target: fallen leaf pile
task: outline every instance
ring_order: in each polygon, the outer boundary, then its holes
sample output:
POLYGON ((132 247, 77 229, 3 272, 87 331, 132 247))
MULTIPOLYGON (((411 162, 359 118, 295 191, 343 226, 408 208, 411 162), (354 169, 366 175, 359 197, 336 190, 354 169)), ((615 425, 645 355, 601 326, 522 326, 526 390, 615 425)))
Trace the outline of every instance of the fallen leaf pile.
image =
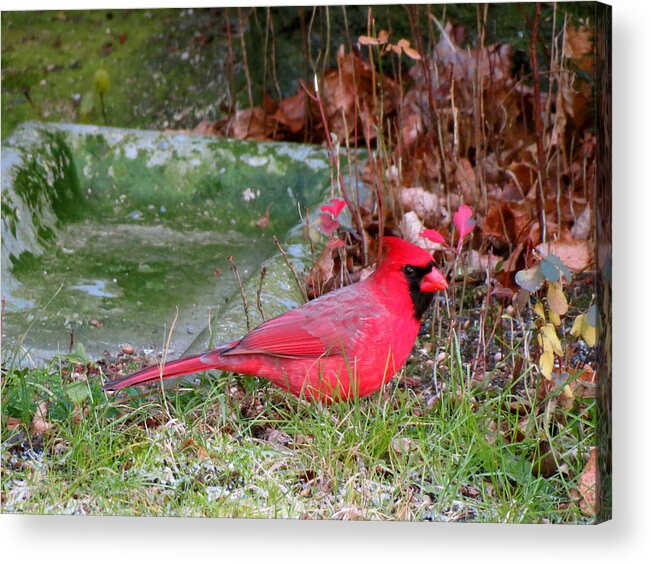
POLYGON ((418 237, 424 229, 435 229, 448 241, 453 232, 452 213, 464 204, 475 210, 479 229, 472 246, 485 256, 476 258, 478 263, 492 263, 486 252, 507 259, 497 280, 499 296, 510 298, 517 289, 513 276, 536 261, 533 249, 546 244, 574 272, 588 268, 592 262, 595 179, 595 138, 588 126, 594 100, 590 76, 594 77, 593 31, 566 21, 561 46, 546 62, 549 79, 536 101, 531 75, 517 70, 514 48, 507 44, 464 46, 465 29, 448 22, 445 26, 432 18, 439 40, 429 53, 421 53, 405 38, 392 38, 387 31, 360 36, 351 51, 340 45, 336 65, 309 85, 302 81, 296 94, 278 101, 265 97, 263 105, 238 111, 222 122, 198 125, 197 131, 246 139, 302 141, 371 149, 371 155, 363 171, 363 179, 371 189, 366 197, 354 203, 364 232, 344 239, 352 261, 346 261, 337 245, 330 245, 318 269, 331 279, 320 280, 316 286, 329 287, 355 279, 354 272, 374 261, 373 237, 378 231, 393 232, 433 251, 444 247, 418 237), (533 116, 537 108, 541 111, 544 158, 540 159, 533 116), (398 58, 400 73, 389 75, 388 57, 398 58))

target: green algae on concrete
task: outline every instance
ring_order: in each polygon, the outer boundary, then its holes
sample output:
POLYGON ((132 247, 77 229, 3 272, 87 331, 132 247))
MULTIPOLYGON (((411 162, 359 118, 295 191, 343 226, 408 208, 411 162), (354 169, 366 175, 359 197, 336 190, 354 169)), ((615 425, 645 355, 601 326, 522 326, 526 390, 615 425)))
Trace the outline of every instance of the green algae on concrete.
MULTIPOLYGON (((216 316, 211 326, 215 342, 238 337, 246 328, 237 284, 228 257, 234 256, 247 291, 257 290, 261 265, 266 262, 268 272, 262 288, 263 310, 267 317, 299 304, 302 298, 283 260, 279 258, 273 236, 282 240, 300 270, 306 251, 299 226, 301 213, 315 208, 329 190, 330 176, 326 152, 318 148, 294 144, 245 142, 217 138, 89 126, 31 123, 20 127, 2 146, 2 294, 7 298, 3 334, 6 343, 21 343, 36 360, 67 351, 72 340, 83 343, 91 357, 127 342, 138 348, 161 349, 179 308, 171 344, 178 355, 192 342, 208 343, 204 330, 211 314, 216 316), (268 211, 269 221, 265 228, 257 225, 268 211)), ((260 321, 254 294, 249 301, 253 322, 260 321)))

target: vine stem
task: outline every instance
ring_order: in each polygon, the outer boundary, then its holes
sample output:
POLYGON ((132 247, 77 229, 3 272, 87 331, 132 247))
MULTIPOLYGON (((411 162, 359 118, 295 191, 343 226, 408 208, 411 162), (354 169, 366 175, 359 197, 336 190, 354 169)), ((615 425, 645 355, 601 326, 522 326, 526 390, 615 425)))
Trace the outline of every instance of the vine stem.
POLYGON ((542 120, 540 80, 540 73, 538 65, 537 48, 542 7, 542 3, 536 2, 535 11, 529 48, 529 52, 533 74, 533 91, 534 119, 536 134, 536 142, 538 166, 538 180, 537 185, 538 207, 538 211, 542 242, 547 241, 546 224, 544 184, 544 178, 546 174, 546 162, 543 141, 544 130, 542 120))

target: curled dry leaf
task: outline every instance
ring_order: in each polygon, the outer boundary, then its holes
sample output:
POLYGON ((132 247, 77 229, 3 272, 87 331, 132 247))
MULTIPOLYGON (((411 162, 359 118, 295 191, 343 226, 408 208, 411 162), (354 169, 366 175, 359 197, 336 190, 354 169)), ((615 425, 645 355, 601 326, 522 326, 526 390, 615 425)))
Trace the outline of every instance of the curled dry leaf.
POLYGON ((7 418, 6 425, 7 431, 12 431, 17 428, 20 424, 21 422, 20 418, 10 416, 7 418))
POLYGON ((423 224, 416 213, 411 211, 403 215, 399 227, 404 239, 417 245, 431 252, 443 249, 441 244, 431 242, 427 239, 420 236, 420 234, 424 228, 423 224))
POLYGON ((591 210, 590 205, 586 205, 582 212, 577 218, 571 230, 571 234, 574 239, 587 239, 590 237, 592 228, 591 215, 591 210))
POLYGON ((579 59, 592 52, 592 32, 581 25, 578 30, 574 27, 569 25, 565 27, 564 43, 563 44, 564 56, 568 58, 579 59))
POLYGON ((273 130, 273 126, 271 123, 270 117, 264 109, 260 107, 237 111, 234 120, 231 126, 231 134, 238 139, 267 139, 273 130))
POLYGON ((271 203, 268 207, 267 205, 266 211, 257 219, 255 223, 258 228, 264 229, 269 226, 270 220, 270 211, 271 203))
POLYGON ((32 433, 36 435, 40 435, 45 433, 49 431, 52 425, 47 419, 48 409, 49 405, 47 401, 43 401, 38 404, 33 418, 31 424, 31 429, 32 433))
POLYGON ((500 245, 506 245, 523 243, 532 235, 533 227, 535 223, 535 216, 530 205, 526 201, 518 202, 511 202, 501 201, 490 204, 485 216, 482 228, 485 236, 500 245))
POLYGON ((397 52, 395 48, 394 51, 399 55, 401 50, 406 55, 412 59, 416 60, 420 60, 421 56, 419 52, 411 47, 409 41, 403 38, 404 39, 400 39, 395 47, 397 47, 397 52))
POLYGON ((402 188, 398 193, 399 201, 405 211, 414 211, 420 219, 427 225, 435 225, 437 222, 437 214, 441 206, 439 196, 420 187, 402 188))
POLYGON ((270 428, 265 433, 265 440, 270 443, 276 445, 284 446, 288 446, 292 441, 290 436, 286 433, 278 429, 270 428))
POLYGON ((462 158, 455 172, 455 181, 459 187, 463 196, 464 201, 473 203, 476 199, 477 191, 477 179, 474 169, 468 159, 462 158))
POLYGON ((304 91, 299 91, 296 95, 283 99, 279 104, 277 111, 273 114, 273 118, 280 124, 286 127, 294 134, 302 130, 305 125, 306 95, 304 91))
POLYGON ((318 261, 313 266, 305 281, 308 289, 308 294, 312 297, 317 297, 328 287, 332 285, 334 274, 335 264, 333 256, 333 250, 327 247, 323 249, 318 261))
POLYGON ((383 45, 387 43, 388 39, 388 32, 385 30, 381 30, 378 35, 378 37, 367 36, 365 35, 359 36, 358 41, 361 45, 370 46, 379 45, 383 45))
POLYGON ((191 133, 197 135, 216 135, 218 130, 217 124, 214 122, 210 122, 206 120, 201 120, 191 131, 191 133))
POLYGON ((412 451, 416 450, 417 446, 414 444, 413 440, 407 437, 393 437, 390 442, 392 448, 396 453, 401 455, 406 454, 412 451))

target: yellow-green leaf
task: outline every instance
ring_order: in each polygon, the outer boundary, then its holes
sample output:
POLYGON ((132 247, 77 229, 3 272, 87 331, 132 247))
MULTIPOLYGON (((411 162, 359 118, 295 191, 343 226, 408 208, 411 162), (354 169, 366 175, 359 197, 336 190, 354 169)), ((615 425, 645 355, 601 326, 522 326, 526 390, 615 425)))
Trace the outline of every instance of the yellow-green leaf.
POLYGON ((551 322, 554 326, 559 327, 561 323, 561 320, 559 315, 553 311, 549 311, 549 318, 551 322))
POLYGON ((575 318, 573 325, 570 331, 571 335, 577 338, 581 336, 582 328, 582 324, 585 317, 582 313, 575 318))
POLYGON ((98 94, 102 95, 106 93, 109 87, 110 81, 108 72, 104 69, 98 69, 94 76, 94 83, 95 89, 98 94))
POLYGON ((560 316, 566 314, 568 309, 568 304, 560 283, 556 282, 548 282, 547 299, 548 303, 551 311, 560 316))
POLYGON ((539 366, 542 373, 548 380, 552 380, 552 372, 554 359, 553 354, 551 350, 546 350, 548 351, 544 351, 540 357, 540 361, 539 366))
POLYGON ((544 310, 543 306, 541 302, 537 302, 535 306, 534 307, 534 313, 539 316, 542 320, 542 321, 546 321, 545 313, 544 310))
POLYGON ((581 325, 581 337, 585 342, 588 346, 593 347, 596 343, 596 328, 591 325, 588 321, 587 316, 584 316, 581 325))
POLYGON ((554 353, 558 356, 563 356, 562 346, 556 332, 554 325, 550 323, 548 323, 540 329, 543 336, 543 341, 548 340, 554 353))

